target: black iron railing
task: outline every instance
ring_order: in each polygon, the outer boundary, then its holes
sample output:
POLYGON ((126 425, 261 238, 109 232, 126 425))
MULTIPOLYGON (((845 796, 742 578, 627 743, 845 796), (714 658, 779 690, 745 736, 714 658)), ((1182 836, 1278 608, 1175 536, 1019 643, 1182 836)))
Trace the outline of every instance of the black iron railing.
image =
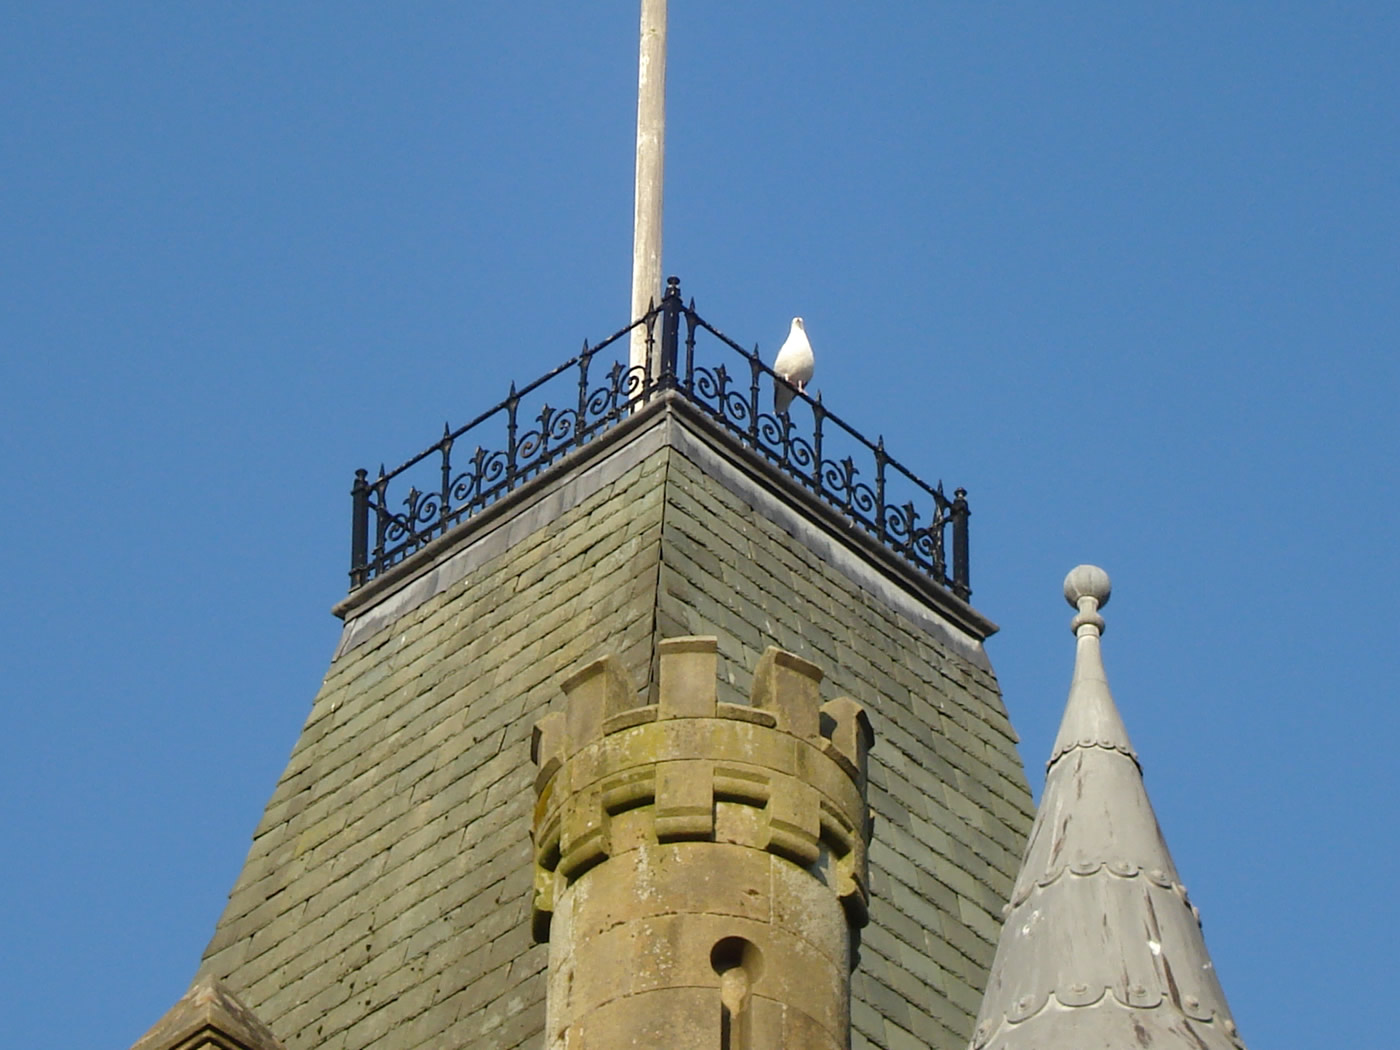
POLYGON ((968 508, 965 489, 946 497, 941 482, 933 488, 887 454, 882 438, 873 444, 824 406, 821 398, 796 391, 786 412, 772 412, 773 384, 783 382, 761 360, 703 320, 681 297, 678 278, 670 278, 663 301, 641 318, 539 378, 456 430, 446 428, 439 441, 391 472, 357 470, 353 488, 351 590, 359 588, 620 421, 660 391, 675 390, 739 440, 963 600, 970 596, 968 557, 968 508), (626 351, 633 330, 643 328, 648 364, 631 367, 615 358, 617 346, 626 351), (697 356, 697 337, 707 333, 720 358, 712 363, 697 356), (658 334, 661 342, 658 368, 652 367, 658 334), (948 565, 946 534, 951 529, 951 559, 948 565))

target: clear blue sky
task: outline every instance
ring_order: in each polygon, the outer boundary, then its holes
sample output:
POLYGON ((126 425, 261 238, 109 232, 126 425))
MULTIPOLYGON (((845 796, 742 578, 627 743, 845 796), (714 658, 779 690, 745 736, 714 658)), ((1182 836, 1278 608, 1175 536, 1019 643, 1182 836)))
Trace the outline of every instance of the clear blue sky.
MULTIPOLYGON (((1116 583, 1104 646, 1110 677, 1242 1032, 1251 1047, 1380 1046, 1393 1042, 1397 763, 1397 338, 1400 334, 1400 5, 1389 3, 688 2, 672 3, 665 263, 710 322, 771 355, 794 313, 806 316, 825 402, 919 472, 971 490, 974 603, 1003 628, 989 644, 1037 791, 1068 681, 1073 647, 1059 582, 1078 561, 1102 563, 1116 583)), ((398 461, 626 320, 630 255, 637 3, 205 3, 9 3, 0 12, 0 411, 5 500, 0 644, 4 697, 0 966, 11 1046, 129 1046, 185 989, 327 664, 339 627, 328 607, 345 592, 352 470, 398 461)))

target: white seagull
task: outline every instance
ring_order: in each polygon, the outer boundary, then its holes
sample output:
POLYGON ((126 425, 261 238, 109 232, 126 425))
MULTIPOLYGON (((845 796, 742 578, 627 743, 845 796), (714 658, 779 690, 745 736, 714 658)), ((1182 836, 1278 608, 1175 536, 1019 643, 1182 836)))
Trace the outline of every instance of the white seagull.
POLYGON ((794 317, 787 337, 779 351, 772 367, 779 379, 774 385, 774 411, 779 414, 786 414, 794 395, 794 390, 805 392, 805 385, 812 377, 814 370, 814 355, 801 317, 794 317))

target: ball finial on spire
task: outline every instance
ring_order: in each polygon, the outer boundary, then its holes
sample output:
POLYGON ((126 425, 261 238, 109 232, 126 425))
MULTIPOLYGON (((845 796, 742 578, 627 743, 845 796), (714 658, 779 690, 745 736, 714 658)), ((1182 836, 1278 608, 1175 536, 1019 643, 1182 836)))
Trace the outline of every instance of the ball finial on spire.
POLYGON ((1092 625, 1101 633, 1104 627, 1104 621, 1098 610, 1108 603, 1111 593, 1111 580, 1103 569, 1093 565, 1081 564, 1070 571, 1064 580, 1063 591, 1066 601, 1078 611, 1071 624, 1071 629, 1077 634, 1081 626, 1092 625))
POLYGON ((1065 578, 1063 588, 1065 598, 1070 605, 1078 608, 1081 597, 1094 597, 1098 608, 1107 604, 1111 593, 1111 584, 1108 574, 1098 566, 1081 564, 1069 572, 1065 578))

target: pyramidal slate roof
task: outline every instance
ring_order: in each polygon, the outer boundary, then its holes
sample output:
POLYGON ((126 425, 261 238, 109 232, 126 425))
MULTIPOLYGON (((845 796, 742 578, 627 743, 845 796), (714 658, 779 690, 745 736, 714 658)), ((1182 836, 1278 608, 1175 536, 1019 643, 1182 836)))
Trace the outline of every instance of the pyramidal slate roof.
POLYGON ((133 1046, 131 1050, 282 1050, 282 1046, 271 1031, 228 987, 211 975, 200 974, 184 996, 133 1046))
POLYGON ((1239 1050, 1243 1047, 1203 939, 1198 912, 1187 898, 1145 791, 1139 763, 1109 689, 1099 648, 1104 622, 1098 611, 1108 600, 1111 582, 1101 568, 1080 565, 1065 578, 1065 597, 1078 611, 1071 624, 1077 638, 1076 662, 1066 710, 1047 769, 1046 785, 1013 892, 970 1047, 974 1050, 1179 1050, 1239 1050))

